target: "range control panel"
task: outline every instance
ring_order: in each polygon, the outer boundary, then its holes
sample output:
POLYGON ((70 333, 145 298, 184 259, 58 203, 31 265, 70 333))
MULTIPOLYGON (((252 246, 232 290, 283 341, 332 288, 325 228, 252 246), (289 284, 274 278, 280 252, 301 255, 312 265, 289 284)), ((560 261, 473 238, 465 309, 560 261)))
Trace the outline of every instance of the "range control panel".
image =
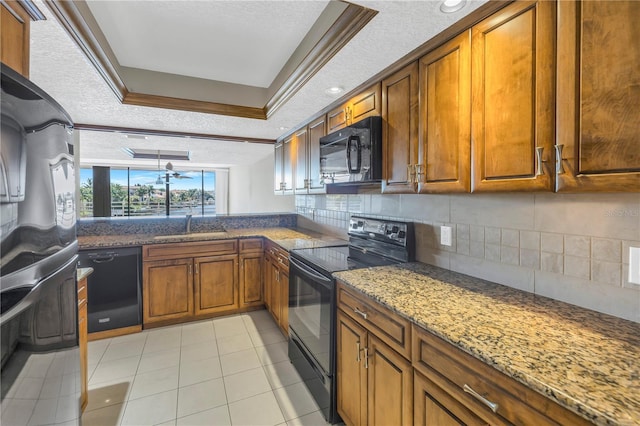
POLYGON ((413 232, 411 223, 368 218, 356 216, 352 216, 350 220, 349 229, 349 234, 353 236, 358 236, 365 239, 381 240, 394 243, 398 245, 406 246, 409 233, 413 232))

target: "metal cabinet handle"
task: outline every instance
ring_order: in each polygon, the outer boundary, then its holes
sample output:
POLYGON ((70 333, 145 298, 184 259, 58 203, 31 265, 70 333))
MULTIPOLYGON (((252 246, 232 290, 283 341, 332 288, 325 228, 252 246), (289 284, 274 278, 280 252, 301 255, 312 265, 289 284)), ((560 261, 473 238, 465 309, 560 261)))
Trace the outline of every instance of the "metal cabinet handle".
POLYGON ((410 164, 407 164, 407 180, 408 182, 413 183, 415 180, 415 169, 414 165, 410 164))
POLYGON ((195 274, 199 274, 199 268, 197 262, 195 265, 195 274))
POLYGON ((496 403, 492 402, 485 398, 474 390, 469 386, 466 384, 464 384, 463 389, 465 392, 470 394, 488 407, 495 413, 496 413, 499 407, 500 406, 496 403))
POLYGON ((280 271, 276 269, 276 281, 280 282, 280 271))
POLYGON ((537 167, 536 174, 534 175, 539 176, 544 175, 543 163, 547 162, 547 160, 543 160, 542 158, 544 147, 537 147, 536 150, 537 167))
POLYGON ((357 352, 356 361, 359 363, 361 359, 360 355, 361 347, 360 349, 360 344, 359 340, 356 344, 357 352))
POLYGON ((364 350, 364 367, 368 369, 368 348, 365 347, 364 350))
POLYGON ((188 266, 188 274, 191 275, 192 273, 192 266, 190 263, 188 266))
POLYGON ((563 155, 563 151, 564 145, 562 144, 556 144, 554 146, 556 154, 556 175, 562 174, 566 173, 565 172, 563 161, 564 161, 563 155))
POLYGON ((360 315, 366 320, 368 316, 368 314, 367 313, 360 310, 356 307, 355 306, 354 311, 355 313, 360 315))
POLYGON ((420 183, 421 177, 421 176, 425 175, 425 173, 421 171, 421 170, 424 165, 420 164, 416 164, 415 167, 415 183, 420 183))

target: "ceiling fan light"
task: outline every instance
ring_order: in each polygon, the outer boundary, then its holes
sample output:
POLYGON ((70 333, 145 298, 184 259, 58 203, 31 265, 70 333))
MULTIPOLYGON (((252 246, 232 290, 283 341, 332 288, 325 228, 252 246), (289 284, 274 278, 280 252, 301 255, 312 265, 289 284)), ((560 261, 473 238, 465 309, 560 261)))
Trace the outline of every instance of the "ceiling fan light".
POLYGON ((163 181, 160 175, 159 175, 155 183, 156 185, 160 185, 163 184, 163 181))

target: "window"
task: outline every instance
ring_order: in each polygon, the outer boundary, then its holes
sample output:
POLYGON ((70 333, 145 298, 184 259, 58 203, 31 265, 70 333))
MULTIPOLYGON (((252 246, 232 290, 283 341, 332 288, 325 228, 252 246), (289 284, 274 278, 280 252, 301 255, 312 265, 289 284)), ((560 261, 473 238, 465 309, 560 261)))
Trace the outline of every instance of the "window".
MULTIPOLYGON (((167 173, 156 170, 121 169, 111 168, 109 179, 111 199, 111 216, 166 216, 167 198, 169 203, 169 215, 212 215, 216 213, 216 171, 189 171, 177 173, 167 173), (167 195, 167 178, 169 186, 169 190, 167 195)), ((80 177, 80 217, 93 217, 93 171, 89 168, 81 168, 80 177)))

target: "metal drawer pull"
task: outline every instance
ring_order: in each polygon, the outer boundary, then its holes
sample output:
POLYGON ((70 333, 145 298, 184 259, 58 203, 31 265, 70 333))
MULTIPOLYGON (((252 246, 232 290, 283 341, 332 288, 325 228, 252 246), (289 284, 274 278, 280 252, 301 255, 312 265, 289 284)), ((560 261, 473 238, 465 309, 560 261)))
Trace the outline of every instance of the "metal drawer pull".
POLYGON ((360 311, 356 306, 354 309, 354 312, 360 315, 366 320, 368 316, 366 312, 360 311))
POLYGON ((368 348, 364 348, 364 360, 365 364, 364 367, 368 369, 368 348))
POLYGON ((360 342, 358 342, 356 343, 357 349, 357 354, 356 361, 359 363, 361 359, 360 354, 361 349, 360 348, 360 342))
POLYGON ((556 144, 558 145, 554 145, 554 146, 556 153, 556 174, 564 174, 565 172, 564 166, 563 163, 564 158, 563 157, 563 151, 564 145, 562 144, 556 144))
POLYGON ((466 392, 470 394, 487 406, 495 413, 496 413, 499 407, 500 406, 496 403, 490 401, 479 394, 474 390, 466 384, 464 384, 463 389, 466 392))

